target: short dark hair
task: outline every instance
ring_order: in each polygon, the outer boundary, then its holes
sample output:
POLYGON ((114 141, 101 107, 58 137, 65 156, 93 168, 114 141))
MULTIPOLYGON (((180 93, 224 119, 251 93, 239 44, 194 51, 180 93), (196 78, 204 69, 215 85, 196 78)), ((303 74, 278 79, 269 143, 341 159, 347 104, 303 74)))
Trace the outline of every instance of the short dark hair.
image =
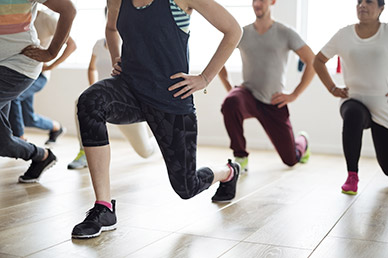
POLYGON ((385 0, 378 0, 378 6, 380 7, 385 5, 385 0))

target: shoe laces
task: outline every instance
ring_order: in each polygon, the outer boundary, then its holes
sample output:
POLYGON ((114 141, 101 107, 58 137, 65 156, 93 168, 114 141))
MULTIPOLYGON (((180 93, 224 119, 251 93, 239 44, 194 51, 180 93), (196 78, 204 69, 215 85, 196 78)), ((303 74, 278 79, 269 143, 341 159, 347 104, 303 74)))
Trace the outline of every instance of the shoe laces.
POLYGON ((85 155, 84 151, 80 150, 75 159, 73 160, 77 161, 83 156, 85 155))
POLYGON ((97 206, 97 205, 95 206, 86 212, 86 221, 98 221, 101 213, 106 211, 107 209, 108 208, 97 206))
POLYGON ((350 175, 349 175, 346 181, 346 184, 350 184, 353 185, 358 183, 358 176, 353 174, 352 174, 350 175))

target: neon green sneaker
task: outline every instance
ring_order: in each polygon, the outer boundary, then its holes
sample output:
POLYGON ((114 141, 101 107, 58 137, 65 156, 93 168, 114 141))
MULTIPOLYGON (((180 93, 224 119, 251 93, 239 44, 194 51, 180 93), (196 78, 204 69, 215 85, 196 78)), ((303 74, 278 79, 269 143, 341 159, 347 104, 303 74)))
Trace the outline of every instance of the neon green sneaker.
POLYGON ((235 157, 235 162, 239 163, 241 168, 241 170, 240 170, 242 174, 247 173, 248 171, 248 157, 235 157))
POLYGON ((67 168, 70 169, 80 169, 88 167, 88 166, 84 150, 81 149, 78 154, 76 158, 70 163, 69 163, 67 168))
POLYGON ((304 131, 302 131, 297 134, 304 137, 305 137, 307 144, 305 153, 303 155, 299 161, 299 162, 303 164, 307 163, 309 159, 311 154, 310 149, 309 142, 309 138, 308 134, 304 131))

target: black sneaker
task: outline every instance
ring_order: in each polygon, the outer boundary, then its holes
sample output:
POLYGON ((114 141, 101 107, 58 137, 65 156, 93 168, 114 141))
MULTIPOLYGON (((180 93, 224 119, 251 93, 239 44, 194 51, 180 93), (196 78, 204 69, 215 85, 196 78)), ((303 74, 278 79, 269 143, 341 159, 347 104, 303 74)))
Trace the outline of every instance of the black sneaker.
POLYGON ((61 126, 59 130, 55 131, 50 131, 49 134, 49 138, 45 143, 45 145, 49 145, 55 143, 58 137, 66 131, 66 129, 61 126))
POLYGON ((232 163, 230 159, 229 158, 228 163, 233 169, 234 171, 234 176, 231 181, 223 183, 224 182, 220 182, 219 188, 217 190, 215 194, 212 198, 213 203, 214 202, 228 202, 232 200, 235 196, 237 183, 239 177, 240 171, 240 167, 239 163, 235 162, 232 163))
POLYGON ((87 238, 91 238, 99 236, 103 231, 107 231, 116 229, 117 218, 115 212, 115 204, 116 204, 115 200, 111 200, 113 211, 112 211, 107 207, 100 204, 95 204, 93 208, 88 211, 85 220, 74 227, 72 231, 72 238, 81 238, 79 239, 87 238))
POLYGON ((33 161, 28 169, 24 174, 19 177, 18 181, 21 183, 34 183, 38 182, 40 177, 44 171, 45 171, 51 167, 56 163, 57 159, 50 149, 46 149, 48 150, 48 156, 45 160, 41 161, 33 161))

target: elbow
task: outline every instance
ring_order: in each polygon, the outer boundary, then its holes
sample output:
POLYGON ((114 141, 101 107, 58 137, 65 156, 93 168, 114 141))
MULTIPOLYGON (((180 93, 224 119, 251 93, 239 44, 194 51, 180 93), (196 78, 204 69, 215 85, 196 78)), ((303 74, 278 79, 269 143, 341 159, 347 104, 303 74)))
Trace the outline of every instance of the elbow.
POLYGON ((242 37, 243 32, 241 27, 237 24, 237 26, 236 26, 234 35, 235 35, 234 39, 235 41, 234 40, 236 47, 240 41, 242 37))
POLYGON ((320 62, 317 57, 316 55, 313 61, 313 67, 315 70, 315 71, 319 69, 320 63, 320 62))
POLYGON ((69 8, 70 9, 65 12, 69 14, 68 15, 72 18, 73 21, 77 13, 77 11, 73 3, 71 3, 69 8))

